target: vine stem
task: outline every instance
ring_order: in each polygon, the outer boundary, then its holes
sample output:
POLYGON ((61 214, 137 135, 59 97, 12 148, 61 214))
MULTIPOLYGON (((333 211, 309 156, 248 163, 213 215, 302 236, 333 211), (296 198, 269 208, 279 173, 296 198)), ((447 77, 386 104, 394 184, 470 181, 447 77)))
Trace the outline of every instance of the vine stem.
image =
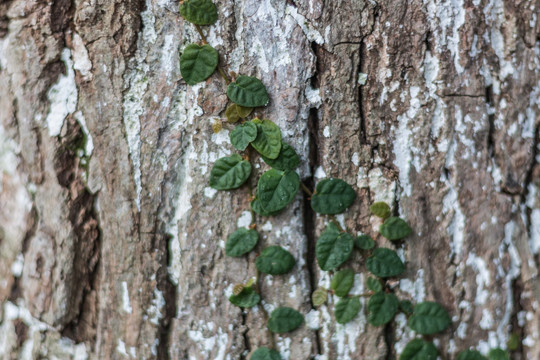
MULTIPOLYGON (((218 63, 217 69, 220 74, 226 83, 227 85, 231 83, 231 81, 229 77, 227 76, 226 72, 222 69, 220 65, 218 63)), ((209 44, 208 41, 201 28, 199 25, 194 24, 195 27, 197 31, 201 37, 203 44, 209 44)))
MULTIPOLYGON (((268 323, 270 316, 262 304, 263 303, 259 303, 258 305, 263 315, 265 323, 268 323)), ((260 280, 261 282, 260 273, 258 269, 256 271, 256 281, 255 281, 257 289, 262 299, 261 291, 260 280)), ((271 348, 275 348, 274 334, 271 330, 267 328, 268 336, 271 347, 271 348)))
POLYGON ((311 197, 313 196, 313 192, 302 182, 300 182, 300 185, 302 189, 305 193, 311 197))

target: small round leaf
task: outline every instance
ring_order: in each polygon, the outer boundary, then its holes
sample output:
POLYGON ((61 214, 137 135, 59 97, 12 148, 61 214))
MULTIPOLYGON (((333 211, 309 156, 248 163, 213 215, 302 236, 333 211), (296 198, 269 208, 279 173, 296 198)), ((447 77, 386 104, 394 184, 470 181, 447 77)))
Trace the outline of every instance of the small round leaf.
POLYGON ((293 268, 295 264, 295 260, 293 256, 286 250, 279 246, 270 246, 265 248, 257 258, 255 264, 258 270, 263 273, 268 274, 275 275, 284 274, 288 272, 293 268))
POLYGON ((399 359, 402 360, 437 360, 438 352, 436 348, 433 343, 425 341, 421 339, 414 339, 407 344, 404 349, 399 359))
POLYGON ((384 219, 390 216, 391 214, 391 210, 388 204, 384 202, 374 202, 370 207, 370 211, 376 216, 384 219))
POLYGON ((253 249, 256 245, 258 241, 258 234, 256 230, 252 229, 240 228, 230 235, 227 240, 225 248, 226 255, 233 257, 238 257, 243 255, 247 253, 253 249))
POLYGON ((218 54, 216 50, 207 44, 201 46, 197 44, 190 44, 185 47, 183 54, 180 57, 180 70, 183 78, 188 85, 193 85, 203 81, 210 77, 215 70, 218 64, 218 54))
POLYGON ((412 316, 408 319, 408 324, 410 328, 420 334, 429 335, 441 332, 447 328, 451 323, 450 317, 445 309, 439 304, 435 302, 425 302, 415 305, 412 316))
POLYGON ((236 126, 234 130, 230 133, 230 139, 233 146, 240 151, 244 151, 250 143, 250 142, 254 141, 257 136, 257 126, 251 122, 246 122, 236 126))
POLYGON ((408 224, 402 219, 398 217, 390 217, 380 226, 379 230, 381 234, 386 238, 393 241, 401 239, 406 237, 411 234, 412 231, 408 224))
POLYGON ((263 174, 258 181, 257 190, 257 197, 263 210, 269 213, 273 213, 281 210, 287 206, 295 197, 298 191, 300 182, 298 174, 293 171, 288 171, 284 172, 272 169, 263 174))
POLYGON ((353 270, 349 269, 345 269, 336 273, 333 277, 331 281, 331 288, 337 296, 342 297, 347 296, 354 283, 354 274, 353 270))
POLYGON ((370 236, 366 235, 360 235, 355 238, 354 243, 357 248, 361 250, 368 250, 372 249, 375 245, 374 241, 370 236))
POLYGON ((281 360, 281 357, 279 353, 275 350, 264 347, 261 347, 251 354, 250 360, 281 360))
POLYGON ((291 308, 285 307, 279 307, 272 312, 267 325, 269 330, 275 333, 284 333, 292 331, 299 327, 303 323, 304 319, 303 315, 297 311, 291 308))
POLYGON ((367 281, 367 286, 371 291, 376 292, 382 291, 383 287, 381 283, 378 279, 372 277, 368 277, 366 283, 367 281))
POLYGON ((269 100, 265 86, 258 78, 242 75, 237 78, 235 82, 230 83, 227 89, 227 95, 232 102, 244 107, 254 107, 265 106, 269 100))
POLYGON ((272 159, 262 156, 263 160, 270 166, 275 169, 284 171, 296 169, 300 163, 300 159, 295 150, 291 146, 287 144, 282 142, 281 151, 276 159, 272 159))
POLYGON ((508 352, 504 350, 499 348, 494 348, 496 349, 491 349, 488 354, 488 359, 491 360, 510 360, 508 352))
POLYGON ((385 248, 378 248, 374 250, 374 251, 372 256, 367 259, 366 266, 369 271, 376 276, 383 278, 396 276, 400 274, 405 270, 405 266, 395 251, 385 248))
POLYGON ((260 302, 261 298, 259 294, 251 287, 245 287, 239 294, 230 296, 229 300, 233 305, 244 308, 248 308, 252 307, 256 305, 260 302))
POLYGON ((317 241, 316 246, 316 257, 320 268, 325 271, 334 269, 346 261, 349 257, 353 248, 353 239, 351 235, 346 233, 340 233, 335 224, 330 223, 317 241))
POLYGON ((314 211, 321 214, 337 214, 342 212, 352 204, 356 198, 356 194, 354 190, 351 186, 341 179, 329 178, 321 181, 317 184, 315 192, 311 200, 311 206, 314 211))
POLYGON ((459 360, 488 360, 481 353, 475 350, 464 350, 466 351, 461 351, 458 355, 456 359, 459 360))
POLYGON ((341 298, 336 305, 334 310, 337 323, 344 324, 352 320, 358 313, 360 309, 361 305, 358 297, 353 297, 349 298, 341 298))
POLYGON ((313 306, 317 307, 320 306, 326 302, 328 297, 328 292, 325 288, 319 287, 313 292, 312 296, 312 300, 313 306))
POLYGON ((398 307, 398 299, 394 294, 381 292, 378 292, 371 296, 368 303, 368 309, 369 313, 368 317, 369 323, 375 326, 380 326, 385 324, 391 321, 395 315, 397 311, 398 307))
POLYGON ((212 169, 210 175, 210 186, 215 189, 220 190, 226 190, 238 188, 247 180, 251 172, 251 164, 247 161, 243 160, 237 153, 228 157, 224 157, 217 160, 212 169))
POLYGON ((217 8, 216 7, 211 0, 184 0, 180 5, 179 9, 181 16, 191 23, 198 25, 210 25, 216 22, 218 18, 217 8))
POLYGON ((279 155, 281 150, 282 144, 281 132, 279 128, 275 123, 271 121, 266 119, 262 120, 258 119, 255 119, 251 122, 257 126, 257 135, 256 139, 252 141, 251 146, 262 155, 270 159, 276 159, 279 155))
POLYGON ((234 123, 238 122, 241 118, 245 118, 246 117, 252 112, 253 108, 242 107, 242 106, 233 103, 228 106, 225 112, 225 114, 228 123, 234 123))

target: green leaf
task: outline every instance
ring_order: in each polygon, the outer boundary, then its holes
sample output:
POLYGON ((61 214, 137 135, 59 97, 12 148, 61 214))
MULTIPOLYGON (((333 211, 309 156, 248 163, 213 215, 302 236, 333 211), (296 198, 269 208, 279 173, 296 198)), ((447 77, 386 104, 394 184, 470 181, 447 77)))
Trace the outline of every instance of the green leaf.
POLYGON ((316 246, 316 257, 320 268, 325 271, 331 270, 337 267, 346 261, 349 257, 353 248, 353 239, 351 235, 346 233, 340 233, 338 228, 334 223, 330 223, 317 241, 316 246))
POLYGON ((390 216, 391 214, 391 210, 388 204, 384 202, 374 202, 370 207, 370 211, 376 216, 384 219, 390 216))
POLYGON ((394 294, 381 292, 378 292, 371 296, 368 303, 368 309, 369 313, 368 318, 369 322, 374 326, 380 326, 385 324, 391 321, 395 315, 397 311, 398 307, 398 299, 394 294))
POLYGON ((201 46, 197 44, 190 44, 185 47, 183 54, 180 57, 180 70, 183 78, 188 85, 193 85, 203 81, 210 77, 215 70, 218 64, 218 54, 216 50, 207 44, 201 46))
POLYGON ((379 230, 382 235, 386 238, 393 241, 401 239, 407 237, 412 231, 408 224, 402 219, 398 217, 390 217, 380 226, 379 230))
POLYGON ((319 287, 313 292, 312 296, 312 300, 313 306, 317 307, 320 306, 326 302, 328 297, 328 292, 325 288, 319 287))
POLYGON ((408 315, 412 314, 414 310, 413 304, 408 300, 402 300, 399 302, 399 306, 402 312, 408 315))
POLYGON ((372 256, 368 258, 366 264, 367 268, 370 272, 376 276, 384 278, 396 276, 400 274, 405 270, 405 266, 395 251, 385 248, 378 248, 374 250, 374 251, 372 256))
POLYGON ((518 349, 520 345, 521 341, 520 342, 520 337, 518 333, 513 332, 509 337, 507 343, 507 347, 509 351, 514 351, 518 349))
POLYGON ((381 283, 378 279, 372 277, 368 277, 367 281, 367 286, 371 291, 376 292, 382 291, 383 287, 381 283))
POLYGON ((254 212, 261 216, 269 216, 277 214, 280 211, 272 212, 268 212, 263 209, 259 199, 257 198, 255 198, 251 203, 251 207, 254 212))
POLYGON ((436 348, 433 343, 425 341, 421 339, 414 339, 407 344, 404 349, 399 359, 402 360, 437 360, 438 352, 436 348))
POLYGON ((260 347, 251 355, 250 360, 281 360, 281 357, 279 353, 275 350, 266 348, 267 347, 260 347))
POLYGON ((354 190, 351 186, 341 179, 329 178, 321 181, 317 184, 315 192, 311 200, 311 206, 314 211, 321 214, 337 214, 342 212, 352 204, 356 198, 356 194, 354 190))
POLYGON ((282 142, 281 151, 276 159, 272 159, 268 158, 263 155, 262 157, 265 162, 270 166, 275 169, 284 171, 289 170, 293 170, 297 168, 300 163, 300 159, 295 150, 291 146, 287 144, 282 142))
POLYGON ((288 272, 292 269, 295 264, 295 260, 293 256, 286 250, 279 246, 270 246, 265 248, 257 258, 255 263, 258 270, 263 273, 268 274, 275 275, 284 274, 288 272))
POLYGON ((458 355, 456 359, 459 360, 488 360, 481 353, 475 350, 464 350, 466 351, 461 351, 458 355))
POLYGON ((243 160, 240 155, 234 153, 234 155, 218 159, 211 170, 210 179, 210 186, 215 189, 220 190, 226 190, 238 188, 247 180, 251 172, 251 164, 247 161, 243 160))
POLYGON ((284 333, 292 331, 299 327, 304 321, 304 317, 297 311, 291 308, 285 307, 279 307, 272 312, 267 325, 269 330, 275 333, 284 333))
POLYGON ((375 243, 371 237, 367 235, 360 235, 355 238, 354 243, 357 248, 361 250, 368 250, 372 249, 375 245, 375 243))
POLYGON ((244 308, 248 308, 252 307, 256 305, 260 302, 261 298, 259 294, 251 287, 246 287, 237 295, 233 295, 229 297, 229 301, 236 306, 244 308))
POLYGON ((226 255, 233 257, 238 257, 243 255, 247 253, 253 249, 256 245, 258 241, 258 235, 257 231, 252 229, 240 228, 230 235, 227 240, 225 248, 226 255))
POLYGON ((179 8, 181 16, 191 23, 198 25, 210 25, 216 22, 218 18, 217 8, 216 7, 211 0, 186 0, 182 3, 181 3, 179 8))
POLYGON ((488 359, 491 360, 510 360, 508 352, 504 350, 499 348, 494 348, 496 349, 491 349, 488 354, 488 359))
POLYGON ((228 106, 225 112, 225 114, 228 123, 234 123, 238 122, 241 118, 245 118, 246 117, 252 112, 253 108, 243 107, 239 105, 233 103, 228 106))
POLYGON ((271 213, 273 213, 283 209, 294 199, 298 191, 300 182, 298 174, 293 171, 284 172, 272 169, 263 174, 258 181, 257 190, 257 196, 264 211, 271 213))
POLYGON ((451 325, 451 320, 446 310, 439 304, 435 302, 424 302, 417 304, 414 308, 413 315, 409 318, 408 323, 410 328, 420 334, 429 335, 441 332, 451 325))
POLYGON ((270 159, 276 159, 279 155, 282 145, 281 136, 281 132, 279 128, 275 123, 271 121, 266 119, 262 120, 258 119, 254 119, 252 122, 257 126, 257 136, 255 140, 251 142, 252 147, 262 155, 270 159))
POLYGON ((257 126, 251 122, 246 122, 236 126, 234 130, 230 133, 230 139, 233 146, 240 151, 244 151, 250 143, 250 142, 254 141, 257 136, 257 126))
POLYGON ((336 305, 334 310, 337 323, 344 324, 352 320, 358 313, 360 309, 361 305, 358 297, 352 297, 350 298, 341 298, 336 305))
POLYGON ((227 95, 232 102, 244 107, 254 107, 265 106, 269 100, 265 86, 258 78, 241 75, 236 80, 236 81, 229 84, 227 90, 227 95))
POLYGON ((354 274, 353 270, 349 269, 345 269, 336 273, 333 277, 331 281, 331 289, 333 289, 335 294, 340 297, 344 297, 347 296, 354 283, 354 274))

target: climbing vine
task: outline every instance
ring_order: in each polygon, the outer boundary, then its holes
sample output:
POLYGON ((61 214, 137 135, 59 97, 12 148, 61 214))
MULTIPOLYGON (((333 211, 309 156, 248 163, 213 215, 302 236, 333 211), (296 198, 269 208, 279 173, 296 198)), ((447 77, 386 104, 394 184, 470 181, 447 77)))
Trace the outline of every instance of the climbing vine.
MULTIPOLYGON (((295 170, 300 164, 300 159, 293 147, 283 141, 280 128, 269 119, 248 119, 254 108, 266 106, 269 101, 267 90, 259 78, 243 75, 229 74, 219 66, 219 54, 208 42, 200 26, 215 24, 218 18, 217 8, 211 0, 186 0, 180 2, 180 13, 184 19, 193 24, 201 37, 202 44, 190 44, 185 47, 180 58, 181 75, 187 84, 192 85, 206 80, 217 70, 227 85, 226 93, 231 103, 225 111, 228 125, 234 127, 230 133, 231 144, 242 154, 234 154, 218 159, 211 170, 209 184, 215 190, 232 190, 244 185, 252 174, 251 151, 255 150, 271 169, 264 172, 258 180, 255 192, 251 193, 250 210, 252 215, 271 216, 280 212, 291 203, 300 189, 308 195, 311 207, 316 213, 327 216, 328 223, 315 244, 316 260, 321 270, 330 272, 332 276, 329 289, 321 287, 314 290, 311 300, 314 308, 325 304, 330 293, 339 297, 334 309, 336 323, 344 324, 354 319, 361 309, 360 297, 367 297, 368 322, 374 326, 384 326, 392 321, 400 311, 407 317, 407 324, 418 336, 407 344, 400 355, 401 360, 435 360, 440 355, 432 340, 434 335, 445 331, 452 322, 447 310, 438 303, 429 301, 413 304, 408 300, 398 299, 386 279, 400 276, 405 270, 405 265, 395 250, 378 246, 369 235, 355 236, 341 226, 334 215, 345 212, 356 200, 356 190, 342 179, 330 178, 320 180, 313 191, 304 184, 295 170), (367 293, 350 295, 356 273, 351 269, 341 267, 356 249, 366 258, 366 268, 372 275, 366 279, 367 293)), ((303 324, 304 316, 297 310, 287 307, 279 307, 268 314, 261 304, 261 293, 259 284, 262 274, 281 275, 290 272, 296 262, 292 254, 278 244, 263 249, 255 260, 256 276, 244 284, 235 285, 229 301, 236 306, 246 309, 259 306, 265 315, 269 334, 269 347, 260 347, 251 354, 250 360, 280 360, 280 354, 275 349, 273 334, 293 331, 303 324)), ((380 235, 393 242, 401 242, 411 234, 412 230, 405 220, 391 216, 393 210, 385 202, 376 202, 370 206, 371 213, 384 220, 379 229, 380 235)), ((227 237, 224 254, 231 257, 243 257, 254 249, 259 239, 254 216, 250 228, 239 228, 227 237)), ((508 351, 493 348, 486 357, 474 350, 464 350, 458 354, 457 360, 498 360, 509 359, 508 351)), ((213 128, 219 132, 222 123, 213 128)))

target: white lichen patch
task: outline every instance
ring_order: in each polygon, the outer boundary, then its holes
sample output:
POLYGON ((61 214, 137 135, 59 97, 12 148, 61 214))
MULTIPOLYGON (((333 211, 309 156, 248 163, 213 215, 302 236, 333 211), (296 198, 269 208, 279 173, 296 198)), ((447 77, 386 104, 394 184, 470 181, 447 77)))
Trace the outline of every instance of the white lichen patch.
POLYGON ((252 215, 250 211, 243 211, 237 221, 237 226, 238 228, 242 228, 243 227, 248 228, 252 222, 252 215))
POLYGON ((295 6, 287 5, 285 9, 285 14, 291 16, 302 30, 306 36, 309 42, 315 42, 319 45, 324 44, 324 39, 322 35, 310 24, 304 16, 298 13, 298 9, 295 6))
POLYGON ((490 272, 484 259, 480 258, 473 253, 469 253, 466 263, 466 265, 471 267, 477 272, 476 279, 476 293, 475 304, 480 305, 484 305, 488 299, 489 295, 489 287, 491 283, 491 279, 490 272))
POLYGON ((309 329, 314 330, 318 330, 320 327, 320 312, 314 309, 312 309, 305 315, 305 319, 306 325, 309 329))
POLYGON ((410 294, 415 303, 419 303, 424 301, 426 296, 424 276, 424 269, 418 269, 416 276, 416 280, 404 279, 400 279, 399 284, 401 292, 402 291, 410 294))
POLYGON ((80 35, 76 32, 74 32, 72 42, 73 50, 72 48, 73 66, 74 70, 79 71, 82 76, 83 80, 87 81, 93 78, 91 71, 92 67, 92 64, 88 56, 88 52, 80 35))
POLYGON ((77 111, 76 113, 75 111, 74 117, 77 121, 81 127, 82 130, 85 136, 84 152, 86 157, 90 157, 92 154, 94 148, 93 141, 92 137, 86 123, 85 118, 81 111, 77 111))
POLYGON ((291 338, 278 336, 277 343, 277 347, 280 354, 282 360, 290 360, 291 350, 291 345, 292 341, 291 338))
POLYGON ((464 232, 465 228, 465 217, 458 202, 458 195, 454 187, 450 185, 450 187, 447 193, 443 199, 443 214, 451 214, 453 211, 453 217, 447 229, 448 234, 452 237, 451 248, 451 256, 455 254, 458 259, 461 259, 464 243, 465 236, 464 232))
POLYGON ((122 289, 122 307, 123 311, 129 314, 133 313, 132 312, 132 308, 130 303, 129 292, 129 291, 127 283, 125 281, 121 283, 122 289))
POLYGON ((225 359, 228 342, 228 334, 220 327, 214 330, 214 323, 211 322, 199 321, 197 325, 198 329, 188 331, 188 335, 198 349, 201 357, 207 359, 213 358, 214 359, 225 359))
POLYGON ((70 114, 74 113, 77 106, 78 96, 78 92, 75 80, 75 74, 73 68, 73 62, 71 58, 71 53, 70 49, 66 48, 62 51, 61 58, 66 67, 66 74, 59 77, 57 82, 53 85, 46 94, 50 104, 49 111, 46 120, 48 131, 50 136, 57 136, 60 134, 65 118, 70 114))
POLYGON ((151 323, 158 326, 160 322, 163 317, 162 311, 165 305, 165 300, 162 292, 156 288, 154 290, 154 295, 150 306, 147 310, 147 314, 151 323))

